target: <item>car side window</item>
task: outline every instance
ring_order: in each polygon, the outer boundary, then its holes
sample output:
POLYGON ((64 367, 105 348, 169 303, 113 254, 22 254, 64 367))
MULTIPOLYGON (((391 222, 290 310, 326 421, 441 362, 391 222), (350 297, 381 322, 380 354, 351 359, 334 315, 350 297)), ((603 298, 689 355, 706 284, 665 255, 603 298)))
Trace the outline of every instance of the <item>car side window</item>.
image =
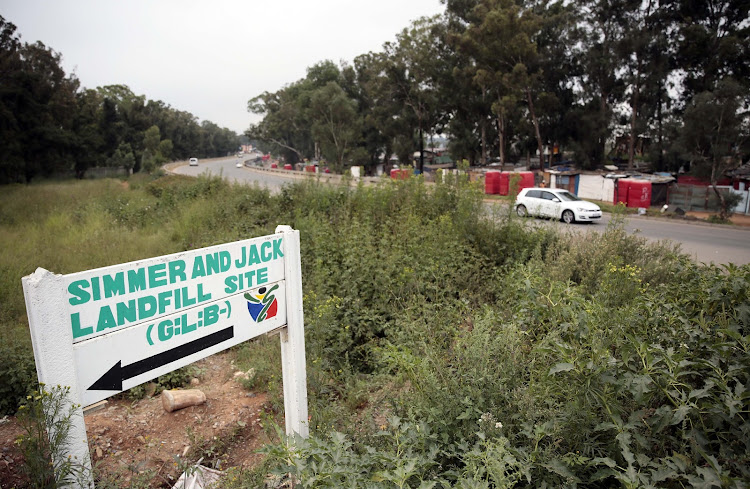
POLYGON ((546 200, 553 200, 555 199, 555 195, 550 192, 542 192, 542 198, 546 200))
POLYGON ((529 190, 526 195, 527 197, 532 198, 541 198, 541 191, 537 190, 529 190))

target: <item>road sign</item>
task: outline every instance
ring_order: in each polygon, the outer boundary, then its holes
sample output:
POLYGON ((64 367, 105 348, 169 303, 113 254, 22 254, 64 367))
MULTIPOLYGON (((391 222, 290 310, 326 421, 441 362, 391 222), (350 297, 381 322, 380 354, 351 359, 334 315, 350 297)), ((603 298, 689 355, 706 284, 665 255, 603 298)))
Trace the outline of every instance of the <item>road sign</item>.
MULTIPOLYGON (((86 406, 247 340, 281 328, 282 367, 287 434, 308 435, 299 233, 286 226, 278 226, 277 234, 62 276, 40 269, 23 280, 24 290, 39 381, 45 384, 69 386, 73 402, 86 406)), ((82 415, 71 431, 71 454, 88 461, 88 449, 82 415)))

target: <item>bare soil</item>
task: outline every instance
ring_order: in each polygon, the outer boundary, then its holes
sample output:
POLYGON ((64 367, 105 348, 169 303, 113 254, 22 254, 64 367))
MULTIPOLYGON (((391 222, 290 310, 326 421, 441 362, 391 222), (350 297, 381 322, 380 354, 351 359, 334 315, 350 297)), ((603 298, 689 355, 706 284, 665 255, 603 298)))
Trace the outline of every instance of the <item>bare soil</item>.
MULTIPOLYGON (((206 396, 206 403, 167 413, 162 406, 160 394, 133 402, 123 396, 109 400, 100 410, 84 415, 92 460, 99 473, 118 478, 124 488, 135 477, 149 479, 151 487, 171 487, 180 475, 179 467, 186 462, 195 462, 202 457, 205 466, 254 468, 263 458, 256 450, 270 441, 262 428, 264 414, 272 415, 266 393, 246 391, 234 377, 237 370, 232 363, 232 352, 211 356, 195 364, 202 373, 188 388, 202 389, 206 396)), ((6 417, 0 424, 0 489, 24 486, 24 478, 21 470, 23 458, 13 441, 23 432, 13 417, 6 417)))

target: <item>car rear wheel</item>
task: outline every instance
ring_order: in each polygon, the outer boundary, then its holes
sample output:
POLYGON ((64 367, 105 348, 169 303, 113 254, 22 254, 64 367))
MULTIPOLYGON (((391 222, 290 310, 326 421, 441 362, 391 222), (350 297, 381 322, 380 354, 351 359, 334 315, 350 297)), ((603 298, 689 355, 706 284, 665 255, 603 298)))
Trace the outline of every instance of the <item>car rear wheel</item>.
POLYGON ((574 215, 572 211, 570 210, 564 210, 562 214, 562 220, 567 224, 569 224, 575 221, 574 215))
POLYGON ((525 206, 523 204, 519 204, 516 208, 517 215, 520 217, 524 217, 528 216, 527 210, 525 206))

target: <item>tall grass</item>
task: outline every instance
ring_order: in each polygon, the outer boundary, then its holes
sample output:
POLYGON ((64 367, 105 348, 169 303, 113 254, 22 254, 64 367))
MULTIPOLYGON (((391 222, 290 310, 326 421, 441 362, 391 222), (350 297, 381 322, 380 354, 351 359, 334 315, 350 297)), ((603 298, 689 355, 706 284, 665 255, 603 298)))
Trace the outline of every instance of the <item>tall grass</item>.
MULTIPOLYGON (((292 473, 311 486, 412 487, 681 487, 692 485, 738 487, 750 480, 749 412, 750 358, 750 267, 698 267, 672 246, 652 245, 627 235, 617 221, 602 234, 562 235, 548 229, 529 229, 511 215, 489 216, 483 210, 480 191, 465 181, 428 186, 418 179, 369 187, 330 187, 307 183, 287 187, 278 195, 209 178, 187 179, 167 177, 153 181, 109 182, 80 200, 78 184, 57 184, 50 192, 57 204, 0 206, 3 244, 12 252, 2 258, 2 327, 17 345, 26 327, 19 278, 39 266, 64 273, 274 232, 276 224, 290 224, 301 232, 309 397, 312 433, 310 442, 269 446, 269 462, 281 473, 292 473), (29 217, 15 216, 29 208, 29 217)), ((246 344, 237 350, 239 366, 256 366, 257 383, 279 395, 278 345, 266 340, 246 344)), ((26 199, 22 188, 13 188, 14 199, 26 199)), ((235 480, 237 487, 249 486, 254 478, 235 480)), ((42 186, 26 189, 39 199, 42 186)))

